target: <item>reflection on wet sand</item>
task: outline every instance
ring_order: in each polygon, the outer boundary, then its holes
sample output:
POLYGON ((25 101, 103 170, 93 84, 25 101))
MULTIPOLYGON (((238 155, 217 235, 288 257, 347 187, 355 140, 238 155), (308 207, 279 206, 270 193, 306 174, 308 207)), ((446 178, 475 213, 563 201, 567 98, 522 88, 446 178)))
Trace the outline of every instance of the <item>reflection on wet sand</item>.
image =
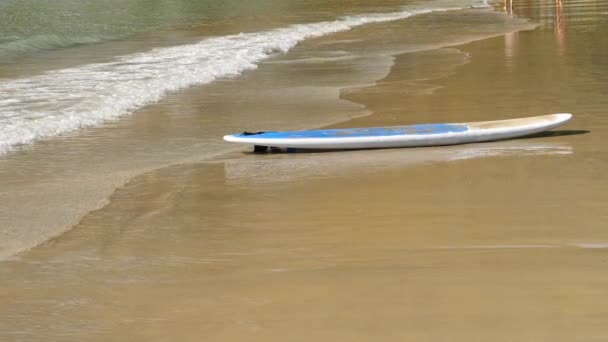
POLYGON ((504 0, 503 10, 507 13, 511 14, 513 13, 514 5, 514 1, 512 0, 504 0))
POLYGON ((247 184, 253 182, 287 182, 298 180, 331 177, 331 175, 350 173, 356 171, 360 173, 376 173, 388 168, 401 168, 434 163, 493 157, 533 156, 568 155, 573 153, 573 147, 563 142, 551 142, 550 138, 544 137, 541 142, 523 139, 499 142, 439 147, 373 150, 313 152, 309 153, 265 155, 259 156, 251 154, 242 158, 234 158, 224 162, 226 182, 237 184, 247 184))
MULTIPOLYGON (((503 10, 508 13, 512 15, 515 7, 515 3, 514 5, 515 0, 504 0, 503 3, 503 10)), ((563 0, 555 0, 555 6, 558 7, 563 7, 563 0)))
POLYGON ((563 6, 562 6, 561 0, 558 2, 556 2, 555 15, 555 32, 556 40, 560 54, 561 55, 565 54, 566 49, 567 27, 566 15, 565 15, 563 6))
MULTIPOLYGON (((566 49, 565 45, 567 36, 567 20, 562 0, 555 0, 554 6, 552 7, 554 14, 552 19, 553 21, 555 36, 560 55, 563 55, 566 49)), ((510 59, 516 52, 518 44, 519 32, 505 33, 505 53, 508 58, 508 64, 510 59)), ((513 0, 504 0, 502 9, 506 13, 511 15, 526 14, 524 13, 518 13, 513 0)), ((544 9, 547 11, 551 10, 551 6, 544 9)))
POLYGON ((519 32, 511 32, 504 35, 505 43, 505 53, 506 63, 508 68, 512 66, 511 65, 513 58, 517 53, 518 44, 519 36, 519 32))

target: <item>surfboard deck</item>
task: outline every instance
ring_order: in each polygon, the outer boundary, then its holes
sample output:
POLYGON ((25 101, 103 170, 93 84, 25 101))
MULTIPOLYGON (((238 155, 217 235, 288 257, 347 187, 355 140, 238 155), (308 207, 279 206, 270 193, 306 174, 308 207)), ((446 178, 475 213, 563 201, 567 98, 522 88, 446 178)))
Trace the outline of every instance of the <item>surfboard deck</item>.
POLYGON ((242 133, 224 136, 224 140, 231 142, 254 145, 256 152, 265 152, 268 148, 295 149, 362 149, 408 147, 438 146, 492 141, 519 137, 537 133, 555 128, 564 124, 572 118, 572 113, 559 113, 547 115, 515 119, 462 123, 437 123, 402 126, 311 130, 242 133))

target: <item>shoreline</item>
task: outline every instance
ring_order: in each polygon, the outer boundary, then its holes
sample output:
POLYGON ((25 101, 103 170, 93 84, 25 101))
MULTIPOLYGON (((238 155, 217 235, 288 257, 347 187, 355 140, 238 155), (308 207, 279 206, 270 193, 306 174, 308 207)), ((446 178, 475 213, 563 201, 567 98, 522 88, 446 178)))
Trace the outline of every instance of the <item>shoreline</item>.
MULTIPOLYGON (((376 82, 389 75, 394 65, 394 59, 401 54, 418 53, 424 51, 434 51, 444 49, 448 49, 452 46, 458 46, 482 39, 487 39, 504 34, 503 33, 489 34, 482 37, 473 37, 460 41, 422 47, 418 47, 417 50, 402 51, 387 55, 369 56, 374 59, 376 64, 386 68, 381 76, 377 70, 374 80, 367 84, 363 83, 344 87, 340 86, 318 87, 320 91, 327 93, 327 89, 333 88, 336 93, 336 99, 324 99, 328 103, 332 102, 336 103, 319 112, 319 116, 307 123, 303 120, 297 125, 290 124, 291 128, 301 129, 313 127, 338 127, 346 125, 354 119, 373 115, 373 113, 367 110, 363 104, 343 98, 343 93, 356 88, 362 88, 374 86, 376 82), (331 118, 323 117, 330 107, 340 108, 346 115, 341 117, 331 118), (378 63, 378 59, 385 59, 386 62, 378 63)), ((100 184, 108 183, 110 187, 103 191, 106 195, 101 198, 93 199, 88 209, 84 209, 72 214, 63 213, 61 228, 52 229, 52 234, 38 237, 35 241, 19 247, 3 248, 7 252, 0 254, 0 261, 20 253, 25 252, 49 240, 58 238, 66 232, 78 226, 79 222, 90 213, 101 209, 108 204, 111 196, 116 190, 125 185, 138 176, 158 169, 180 164, 198 162, 202 160, 211 160, 215 158, 211 155, 220 155, 243 149, 238 146, 230 148, 226 143, 215 144, 221 151, 215 152, 210 155, 195 157, 195 154, 187 155, 183 158, 174 158, 170 162, 156 163, 150 166, 143 165, 139 169, 120 167, 111 171, 113 176, 100 184)), ((27 227, 15 228, 5 233, 6 237, 24 231, 29 231, 36 225, 40 225, 48 219, 41 217, 39 222, 28 220, 27 227)), ((33 154, 39 154, 40 147, 58 145, 62 143, 61 139, 53 139, 36 143, 33 154)), ((218 87, 218 85, 211 84, 206 86, 190 88, 170 97, 187 97, 191 93, 210 87, 218 87)), ((284 61, 291 63, 290 58, 297 58, 298 48, 290 54, 272 57, 267 63, 272 64, 274 60, 284 61)), ((173 100, 162 100, 159 104, 149 106, 134 114, 141 116, 147 112, 154 112, 163 107, 163 103, 173 100)), ((113 126, 125 126, 124 122, 109 123, 106 127, 88 129, 93 132, 111 130, 113 126)), ((253 71, 240 76, 236 79, 246 79, 257 72, 253 71)), ((71 134, 75 141, 79 141, 79 134, 71 134)), ((319 39, 332 41, 332 35, 319 39)), ((264 129, 261 121, 253 126, 258 125, 260 129, 264 129)), ((101 178, 96 181, 89 181, 86 183, 101 183, 101 178)), ((11 239, 5 239, 5 244, 11 244, 11 239)), ((320 104, 321 97, 313 95, 320 104)), ((79 201, 79 206, 84 203, 82 196, 79 201)), ((61 190, 49 191, 49 193, 59 193, 61 190)), ((19 212, 17 208, 13 208, 9 211, 19 212)), ((57 184, 57 189, 61 188, 62 184, 57 184)), ((532 25, 524 29, 533 29, 532 25)), ((282 127, 287 128, 288 124, 283 124, 282 127)), ((329 97, 323 93, 322 97, 329 97)), ((312 42, 306 42, 305 46, 312 42)))

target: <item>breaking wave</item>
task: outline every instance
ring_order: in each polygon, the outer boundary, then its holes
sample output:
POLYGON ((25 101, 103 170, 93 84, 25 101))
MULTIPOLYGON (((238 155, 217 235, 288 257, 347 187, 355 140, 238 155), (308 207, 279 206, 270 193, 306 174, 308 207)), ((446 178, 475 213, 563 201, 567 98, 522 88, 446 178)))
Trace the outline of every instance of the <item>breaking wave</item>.
MULTIPOLYGON (((31 143, 39 139, 56 136, 82 128, 96 125, 125 115, 147 104, 160 100, 166 93, 194 85, 208 83, 220 78, 233 76, 257 67, 257 63, 276 53, 287 52, 303 40, 347 30, 362 25, 404 19, 415 15, 439 11, 457 10, 461 8, 432 8, 388 13, 347 16, 334 21, 305 24, 298 24, 266 31, 209 38, 194 44, 155 49, 146 52, 122 56, 111 62, 87 65, 54 71, 38 76, 8 81, 0 83, 0 156, 20 145, 31 143)), ((28 43, 5 42, 2 46, 13 44, 12 49, 42 48, 56 44, 75 44, 49 37, 35 38, 28 43)), ((90 43, 84 38, 83 43, 90 43)))

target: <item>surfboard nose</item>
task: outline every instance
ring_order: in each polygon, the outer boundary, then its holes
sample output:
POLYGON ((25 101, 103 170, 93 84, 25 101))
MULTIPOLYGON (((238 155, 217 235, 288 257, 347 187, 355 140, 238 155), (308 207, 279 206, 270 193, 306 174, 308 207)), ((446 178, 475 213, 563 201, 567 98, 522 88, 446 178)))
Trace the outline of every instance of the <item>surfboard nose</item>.
POLYGON ((573 118, 573 114, 569 113, 558 113, 553 115, 556 117, 556 120, 564 123, 572 119, 573 118))
POLYGON ((223 140, 230 142, 233 142, 234 140, 234 135, 225 135, 224 137, 223 135, 223 140))

